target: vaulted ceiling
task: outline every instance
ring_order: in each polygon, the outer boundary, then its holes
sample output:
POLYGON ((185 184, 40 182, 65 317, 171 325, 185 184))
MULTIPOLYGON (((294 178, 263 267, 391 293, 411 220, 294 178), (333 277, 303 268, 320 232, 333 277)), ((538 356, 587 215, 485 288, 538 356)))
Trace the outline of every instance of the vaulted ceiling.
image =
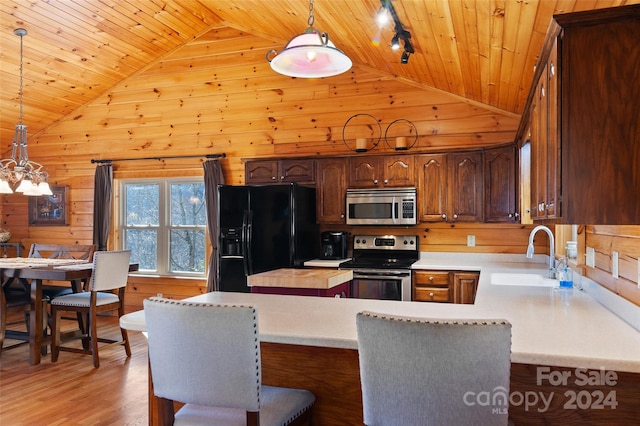
MULTIPOLYGON (((19 38, 12 31, 20 26, 28 30, 24 43, 24 122, 32 136, 67 116, 73 117, 74 111, 120 83, 152 66, 166 56, 182 49, 188 55, 189 43, 213 29, 218 29, 217 35, 227 38, 228 51, 237 53, 235 39, 239 31, 260 37, 263 43, 247 48, 247 54, 282 49, 289 39, 306 29, 309 16, 309 0, 0 0, 0 151, 9 149, 18 118, 19 68, 19 38)), ((435 88, 475 103, 516 115, 522 112, 530 84, 533 69, 551 19, 554 14, 616 6, 640 2, 633 0, 392 0, 398 16, 411 35, 415 52, 406 64, 400 64, 400 53, 391 51, 392 25, 379 29, 374 18, 381 5, 380 0, 315 0, 313 6, 316 29, 328 32, 331 40, 352 59, 355 68, 400 80, 414 86, 435 88)))

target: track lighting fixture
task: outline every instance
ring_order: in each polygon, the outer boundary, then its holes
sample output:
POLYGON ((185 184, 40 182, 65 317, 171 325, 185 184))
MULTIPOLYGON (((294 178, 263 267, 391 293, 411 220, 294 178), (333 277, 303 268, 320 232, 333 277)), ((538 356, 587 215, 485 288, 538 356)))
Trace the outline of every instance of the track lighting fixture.
POLYGON ((410 54, 414 54, 414 49, 410 40, 411 38, 411 33, 405 29, 400 20, 391 1, 392 0, 381 0, 382 7, 378 13, 377 18, 378 23, 380 24, 382 14, 386 17, 391 16, 394 22, 394 27, 395 33, 391 41, 391 46, 392 50, 400 50, 400 40, 402 40, 404 49, 401 58, 401 64, 407 64, 409 59, 410 54))

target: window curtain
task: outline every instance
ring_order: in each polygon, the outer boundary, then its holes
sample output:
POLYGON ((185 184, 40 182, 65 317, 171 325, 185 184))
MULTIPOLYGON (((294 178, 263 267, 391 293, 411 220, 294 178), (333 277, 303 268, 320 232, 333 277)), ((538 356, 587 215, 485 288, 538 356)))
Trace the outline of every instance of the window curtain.
POLYGON ((96 167, 94 186, 93 242, 96 246, 98 250, 107 250, 108 236, 110 228, 112 195, 113 169, 111 164, 101 164, 96 167))
POLYGON ((207 212, 207 226, 212 248, 211 256, 209 260, 209 264, 207 282, 207 292, 215 291, 219 290, 218 275, 218 207, 217 186, 224 183, 224 179, 222 167, 218 159, 207 160, 203 163, 204 175, 205 197, 207 212))

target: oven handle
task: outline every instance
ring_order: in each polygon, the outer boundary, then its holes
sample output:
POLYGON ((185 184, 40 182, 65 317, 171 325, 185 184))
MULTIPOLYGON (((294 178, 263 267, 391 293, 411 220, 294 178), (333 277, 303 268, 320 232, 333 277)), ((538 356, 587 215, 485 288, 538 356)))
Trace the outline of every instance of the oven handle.
POLYGON ((411 272, 365 272, 361 273, 354 271, 353 276, 354 279, 377 279, 381 277, 387 277, 391 278, 404 277, 410 276, 411 272))

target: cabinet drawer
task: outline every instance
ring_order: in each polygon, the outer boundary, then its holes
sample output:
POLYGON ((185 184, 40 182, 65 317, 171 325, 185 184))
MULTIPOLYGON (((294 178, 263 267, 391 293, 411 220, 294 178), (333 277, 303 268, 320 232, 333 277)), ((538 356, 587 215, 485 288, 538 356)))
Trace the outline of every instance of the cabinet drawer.
POLYGON ((415 271, 414 280, 415 284, 418 285, 422 284, 425 285, 448 285, 450 282, 450 275, 448 271, 415 271))
POLYGON ((416 286, 414 290, 414 301, 422 301, 445 302, 452 302, 450 287, 448 285, 444 287, 426 287, 416 286))

